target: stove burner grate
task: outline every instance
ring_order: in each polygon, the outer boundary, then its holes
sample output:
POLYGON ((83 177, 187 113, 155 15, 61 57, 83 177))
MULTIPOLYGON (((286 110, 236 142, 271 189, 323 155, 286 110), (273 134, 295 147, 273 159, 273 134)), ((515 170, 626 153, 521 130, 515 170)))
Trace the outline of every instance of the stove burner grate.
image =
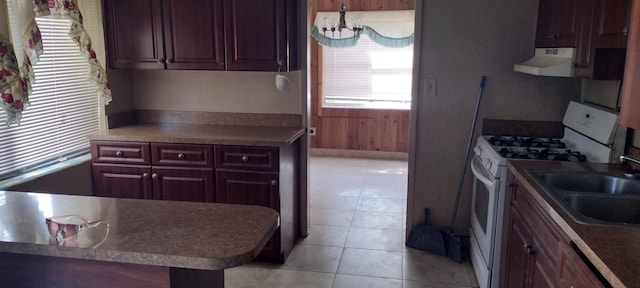
POLYGON ((566 144, 560 141, 561 140, 551 138, 529 137, 505 136, 494 136, 488 139, 489 143, 495 146, 520 147, 545 148, 556 148, 561 149, 566 148, 566 144))
POLYGON ((586 162, 586 156, 582 153, 570 150, 559 150, 554 148, 536 149, 527 147, 523 149, 519 147, 503 147, 498 151, 504 158, 523 159, 550 160, 564 161, 581 162, 586 162))

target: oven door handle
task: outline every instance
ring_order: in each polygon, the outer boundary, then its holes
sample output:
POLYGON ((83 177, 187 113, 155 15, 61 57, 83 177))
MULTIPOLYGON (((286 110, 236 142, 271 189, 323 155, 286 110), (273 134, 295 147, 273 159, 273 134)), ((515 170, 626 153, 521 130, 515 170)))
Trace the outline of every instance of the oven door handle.
POLYGON ((483 166, 482 165, 480 160, 478 157, 474 157, 471 163, 471 169, 475 177, 480 181, 485 184, 489 186, 494 187, 495 184, 487 169, 483 166))

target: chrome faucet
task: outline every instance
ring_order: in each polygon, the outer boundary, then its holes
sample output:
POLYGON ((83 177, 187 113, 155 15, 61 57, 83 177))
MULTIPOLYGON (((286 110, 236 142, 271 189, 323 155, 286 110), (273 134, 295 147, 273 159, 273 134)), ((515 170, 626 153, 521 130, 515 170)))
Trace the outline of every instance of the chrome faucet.
POLYGON ((626 155, 621 154, 619 157, 620 162, 623 163, 626 161, 630 161, 635 163, 636 164, 640 165, 640 160, 637 159, 626 155))
MULTIPOLYGON (((631 168, 627 170, 624 172, 624 176, 628 178, 639 178, 640 172, 640 171, 632 167, 631 168)), ((640 165, 640 160, 637 159, 626 155, 621 154, 619 157, 621 164, 625 163, 625 161, 629 161, 634 163, 640 165)))

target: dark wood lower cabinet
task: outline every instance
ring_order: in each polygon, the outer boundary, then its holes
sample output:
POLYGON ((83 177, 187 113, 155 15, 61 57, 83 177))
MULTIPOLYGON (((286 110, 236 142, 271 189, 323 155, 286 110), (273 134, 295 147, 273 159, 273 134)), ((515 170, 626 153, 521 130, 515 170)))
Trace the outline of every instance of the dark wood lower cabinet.
POLYGON ((559 265, 557 276, 559 282, 558 287, 590 287, 594 288, 605 287, 601 281, 591 271, 587 265, 578 254, 578 252, 569 244, 562 242, 559 246, 558 252, 559 258, 559 265))
POLYGON ((110 164, 93 164, 93 177, 94 195, 106 197, 144 199, 204 202, 215 202, 213 169, 191 168, 178 167, 174 168, 110 164))
POLYGON ((299 180, 298 170, 299 152, 298 142, 281 147, 160 143, 92 141, 92 150, 94 195, 108 197, 221 203, 255 205, 272 208, 280 214, 280 226, 275 232, 260 254, 261 259, 271 261, 284 262, 292 249, 300 233, 300 209, 298 192, 299 180))
POLYGON ((153 198, 159 200, 187 201, 200 202, 215 202, 214 187, 214 180, 213 169, 205 168, 200 169, 183 167, 177 168, 159 168, 153 167, 152 171, 153 191, 153 198))
POLYGON ((506 191, 506 203, 504 223, 505 231, 503 235, 503 243, 507 243, 502 249, 501 287, 517 288, 524 287, 606 287, 596 274, 570 245, 570 240, 536 202, 529 192, 510 172, 508 177, 510 189, 506 191))
MULTIPOLYGON (((241 171, 239 170, 216 170, 216 200, 218 203, 241 204, 255 205, 269 207, 274 209, 280 212, 279 173, 275 172, 241 171)), ((281 226, 265 246, 260 255, 264 257, 268 257, 277 258, 282 256, 282 249, 283 245, 281 237, 282 231, 290 228, 281 226)))
POLYGON ((163 288, 224 288, 224 270, 202 270, 157 266, 102 261, 8 253, 0 253, 0 287, 85 287, 107 287, 130 288, 146 287, 163 288))
POLYGON ((150 199, 153 197, 152 190, 152 184, 150 180, 151 170, 150 166, 129 165, 107 164, 93 164, 93 187, 95 196, 122 198, 145 199, 150 199))
POLYGON ((527 273, 530 261, 528 262, 531 239, 531 234, 528 229, 524 226, 520 216, 516 211, 511 216, 511 222, 509 228, 509 240, 507 244, 510 249, 507 250, 507 260, 506 264, 509 269, 509 273, 506 274, 506 287, 526 287, 527 273), (517 247, 523 248, 518 251, 517 247))

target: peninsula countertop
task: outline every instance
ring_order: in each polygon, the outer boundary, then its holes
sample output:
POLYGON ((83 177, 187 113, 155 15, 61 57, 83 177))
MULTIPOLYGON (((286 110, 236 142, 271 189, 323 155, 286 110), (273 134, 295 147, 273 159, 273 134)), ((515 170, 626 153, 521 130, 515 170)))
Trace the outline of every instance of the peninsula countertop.
POLYGON ((220 270, 244 264, 255 258, 279 225, 279 215, 275 210, 265 207, 244 205, 107 198, 87 196, 57 195, 52 194, 0 191, 0 252, 114 262, 206 270, 220 270), (45 217, 77 214, 91 221, 104 220, 109 223, 109 229, 102 225, 84 230, 79 233, 76 241, 67 241, 59 245, 55 238, 51 237, 45 224, 45 217), (102 242, 98 247, 92 247, 102 242))
POLYGON ((614 287, 638 287, 640 280, 640 246, 638 242, 640 238, 640 226, 634 225, 600 225, 579 223, 548 195, 544 187, 537 182, 527 171, 584 172, 600 172, 605 173, 621 171, 621 166, 614 164, 600 164, 557 161, 538 161, 517 160, 508 162, 509 168, 527 189, 553 220, 569 237, 585 255, 589 260, 614 287))
POLYGON ((89 136, 89 140, 126 141, 153 142, 194 144, 211 144, 257 146, 285 146, 291 144, 304 134, 305 129, 297 127, 246 126, 221 125, 184 124, 172 123, 142 123, 109 129, 102 133, 94 134, 89 136))

